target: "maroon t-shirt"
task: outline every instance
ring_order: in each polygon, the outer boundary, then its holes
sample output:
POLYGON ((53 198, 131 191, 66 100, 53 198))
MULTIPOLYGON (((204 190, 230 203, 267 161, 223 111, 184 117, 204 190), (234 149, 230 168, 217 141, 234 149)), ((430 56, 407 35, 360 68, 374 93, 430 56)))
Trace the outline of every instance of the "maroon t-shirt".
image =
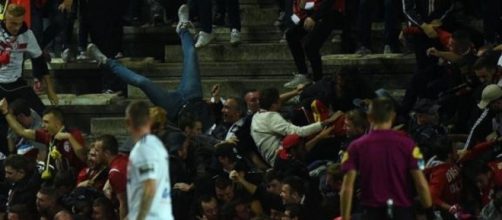
MULTIPOLYGON (((63 141, 54 140, 54 144, 56 145, 56 149, 60 152, 64 160, 63 166, 67 166, 67 164, 74 169, 75 172, 78 172, 87 165, 77 157, 69 140, 61 140, 63 141)), ((35 132, 35 141, 41 143, 46 144, 49 150, 50 145, 53 140, 53 136, 52 136, 44 129, 37 129, 35 132)), ((84 138, 82 136, 81 132, 77 129, 71 129, 67 131, 83 146, 85 146, 84 138)), ((51 158, 51 164, 54 165, 54 162, 51 158)))
POLYGON ((381 207, 386 206, 387 199, 392 199, 396 207, 411 207, 413 203, 413 192, 414 186, 410 171, 419 169, 418 164, 422 156, 419 149, 413 140, 403 133, 391 130, 374 130, 354 141, 350 145, 342 160, 342 169, 344 173, 353 170, 358 171, 361 188, 361 205, 368 207, 381 207))
POLYGON ((128 156, 119 154, 112 160, 109 171, 108 176, 109 181, 111 186, 114 193, 119 194, 117 193, 122 193, 126 191, 127 179, 127 174, 128 156))

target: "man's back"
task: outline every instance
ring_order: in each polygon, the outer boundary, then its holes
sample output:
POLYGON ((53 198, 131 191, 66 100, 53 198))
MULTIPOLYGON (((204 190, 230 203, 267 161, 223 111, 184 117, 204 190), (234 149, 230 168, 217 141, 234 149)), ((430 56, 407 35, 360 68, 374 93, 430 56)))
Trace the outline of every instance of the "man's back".
POLYGON ((168 154, 160 140, 153 135, 147 135, 138 141, 131 152, 129 157, 128 172, 127 176, 128 180, 127 187, 127 193, 129 210, 128 219, 136 219, 140 208, 143 193, 143 182, 147 180, 156 180, 156 191, 147 216, 147 219, 159 219, 166 220, 173 219, 171 207, 171 195, 168 161, 168 154))
POLYGON ((413 184, 410 171, 418 169, 418 164, 422 156, 416 144, 408 137, 404 134, 391 130, 375 130, 367 134, 356 140, 349 146, 348 151, 342 159, 343 171, 355 170, 360 174, 361 192, 361 205, 369 207, 381 207, 385 206, 388 199, 392 199, 396 207, 410 207, 413 203, 412 199, 413 184))

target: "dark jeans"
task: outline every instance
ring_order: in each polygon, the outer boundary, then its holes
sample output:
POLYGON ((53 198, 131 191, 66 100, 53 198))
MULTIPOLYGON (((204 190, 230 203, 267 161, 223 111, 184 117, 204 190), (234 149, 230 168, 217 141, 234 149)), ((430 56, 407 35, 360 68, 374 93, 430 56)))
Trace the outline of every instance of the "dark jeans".
MULTIPOLYGON (((125 3, 118 0, 109 0, 105 1, 99 0, 88 0, 87 5, 87 15, 82 16, 87 16, 90 20, 90 33, 91 41, 98 46, 105 55, 112 58, 116 56, 118 52, 122 52, 123 24, 123 16, 127 8, 124 4, 125 3)), ((104 72, 103 75, 102 85, 104 90, 125 91, 125 85, 115 75, 104 72)))
MULTIPOLYGON (((379 0, 360 0, 359 3, 358 25, 359 31, 359 43, 363 46, 367 48, 371 48, 371 28, 373 12, 379 0)), ((398 20, 397 11, 395 7, 396 3, 395 0, 384 0, 385 11, 384 18, 385 24, 384 39, 384 43, 391 46, 391 48, 396 49, 398 48, 398 36, 400 30, 398 20)))
MULTIPOLYGON (((20 79, 15 82, 11 83, 0 83, 0 97, 5 98, 9 103, 17 99, 23 99, 31 105, 29 107, 36 111, 40 116, 46 108, 40 99, 34 92, 32 87, 26 84, 26 82, 22 79, 20 79)), ((7 140, 6 138, 8 129, 8 125, 4 117, 0 117, 0 151, 6 155, 8 151, 7 146, 7 140)))
POLYGON ((206 108, 205 105, 193 104, 202 102, 202 87, 197 54, 194 47, 193 36, 186 30, 182 30, 180 35, 183 51, 184 60, 183 65, 183 71, 180 83, 175 91, 170 91, 157 85, 151 80, 141 75, 136 73, 120 64, 115 60, 109 59, 105 66, 110 71, 128 84, 140 88, 146 95, 150 99, 152 103, 163 108, 167 111, 169 120, 173 122, 177 121, 179 113, 190 106, 200 106, 200 108, 190 108, 191 113, 202 121, 205 130, 212 125, 209 108, 206 108))
POLYGON ((62 32, 66 24, 66 19, 64 14, 58 10, 59 1, 48 1, 46 5, 41 8, 35 6, 34 0, 32 0, 31 3, 32 7, 31 8, 32 24, 31 28, 42 50, 58 35, 62 32), (48 18, 50 23, 48 27, 44 29, 43 20, 44 18, 48 18))
POLYGON ((336 17, 342 18, 338 14, 334 16, 335 12, 332 12, 329 16, 317 22, 313 30, 309 32, 305 30, 302 23, 291 28, 286 31, 286 38, 291 53, 294 59, 295 64, 298 70, 299 74, 308 74, 308 71, 305 56, 306 55, 310 62, 313 74, 313 80, 319 80, 323 77, 322 64, 320 50, 325 41, 327 40, 334 28, 335 18, 336 17))
POLYGON ((87 1, 85 0, 79 0, 78 3, 78 11, 79 17, 78 21, 79 23, 78 44, 79 50, 85 51, 89 40, 88 37, 91 27, 90 23, 91 20, 88 13, 88 8, 87 1))
POLYGON ((202 30, 203 31, 207 33, 212 33, 212 0, 192 0, 190 1, 189 2, 191 7, 196 7, 197 9, 197 13, 199 18, 199 22, 202 30))
POLYGON ((502 14, 502 4, 500 0, 483 0, 481 1, 483 16, 484 32, 487 43, 501 43, 496 41, 501 41, 502 35, 502 22, 501 18, 502 14))
POLYGON ((413 208, 408 208, 394 207, 393 210, 393 217, 392 219, 387 217, 387 209, 386 207, 380 208, 364 207, 363 210, 363 214, 361 219, 368 220, 409 220, 416 219, 415 214, 413 208))
POLYGON ((229 25, 230 29, 234 29, 234 28, 240 31, 241 27, 240 7, 239 0, 218 0, 216 1, 217 7, 217 13, 221 16, 224 22, 226 13, 228 13, 229 25))

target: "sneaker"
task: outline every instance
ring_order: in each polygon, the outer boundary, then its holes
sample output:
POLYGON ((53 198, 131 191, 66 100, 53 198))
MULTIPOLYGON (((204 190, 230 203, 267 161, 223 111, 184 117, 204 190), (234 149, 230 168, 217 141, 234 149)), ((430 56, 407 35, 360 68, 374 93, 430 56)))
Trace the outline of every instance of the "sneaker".
POLYGON ((355 54, 361 55, 365 55, 373 53, 371 51, 371 50, 363 46, 362 46, 357 50, 356 50, 355 54))
POLYGON ((71 61, 71 52, 69 48, 65 49, 61 54, 61 57, 64 63, 67 63, 71 61))
POLYGON ((124 54, 122 52, 118 52, 115 56, 115 57, 113 58, 118 59, 124 58, 124 54))
POLYGON ((76 59, 79 60, 87 60, 88 58, 85 52, 84 51, 80 51, 79 54, 80 55, 77 55, 76 59))
POLYGON ((233 45, 237 45, 241 42, 240 33, 237 29, 232 29, 231 33, 230 34, 230 44, 233 45))
POLYGON ((179 21, 176 27, 176 32, 179 34, 181 30, 186 29, 192 34, 194 34, 195 33, 193 24, 189 21, 189 9, 187 5, 186 4, 182 4, 184 5, 181 5, 178 11, 178 17, 179 21))
POLYGON ((288 82, 283 85, 286 88, 290 88, 292 89, 297 87, 298 85, 303 84, 309 84, 311 82, 310 78, 309 80, 305 74, 295 74, 293 79, 292 80, 288 82))
POLYGON ((96 60, 98 62, 98 66, 99 65, 105 64, 108 58, 102 53, 96 45, 91 43, 87 47, 87 55, 92 59, 96 60))
POLYGON ((283 23, 285 15, 285 13, 286 12, 282 11, 278 13, 280 14, 279 15, 278 17, 274 23, 274 26, 281 26, 283 23))
POLYGON ((195 45, 195 48, 201 48, 207 45, 212 41, 214 37, 212 33, 207 33, 203 31, 200 31, 199 34, 197 41, 195 45))
POLYGON ((185 4, 184 4, 180 6, 178 10, 178 15, 179 23, 182 23, 189 22, 189 9, 187 5, 185 4))
POLYGON ((391 48, 390 45, 385 45, 384 48, 383 54, 392 54, 393 53, 391 48))

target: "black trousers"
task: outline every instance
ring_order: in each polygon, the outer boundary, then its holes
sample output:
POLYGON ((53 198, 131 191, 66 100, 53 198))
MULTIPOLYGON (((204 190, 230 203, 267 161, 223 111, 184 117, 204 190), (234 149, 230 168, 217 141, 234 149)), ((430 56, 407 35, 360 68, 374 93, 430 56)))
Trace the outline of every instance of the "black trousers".
POLYGON ((286 32, 286 39, 291 53, 294 59, 295 64, 298 70, 299 74, 308 74, 308 71, 305 56, 309 59, 311 65, 313 76, 313 80, 320 80, 323 75, 322 64, 320 50, 325 41, 327 40, 335 26, 335 19, 343 17, 333 11, 330 15, 325 18, 318 21, 317 22, 313 30, 309 32, 305 30, 302 23, 290 28, 286 32))
POLYGON ((240 31, 241 27, 240 7, 239 0, 216 0, 216 11, 221 17, 219 17, 225 21, 225 15, 228 14, 229 27, 232 29, 236 29, 240 31))
POLYGON ((197 12, 194 14, 198 14, 199 20, 200 25, 202 30, 203 31, 207 33, 212 33, 212 0, 189 0, 189 4, 191 8, 196 8, 197 12))
MULTIPOLYGON (((117 53, 122 51, 123 29, 123 17, 127 9, 128 4, 119 0, 110 0, 106 1, 96 0, 88 0, 87 5, 87 9, 90 29, 89 29, 91 40, 107 57, 114 57, 117 53)), ((126 85, 113 74, 105 73, 103 76, 103 90, 125 91, 126 85)))
POLYGON ((481 0, 482 10, 482 15, 484 27, 484 32, 487 43, 500 43, 502 36, 502 22, 501 18, 502 14, 502 4, 500 0, 481 0))
MULTIPOLYGON (((398 19, 398 9, 396 0, 384 0, 384 19, 385 23, 384 40, 384 44, 391 46, 392 49, 399 49, 399 44, 398 37, 400 29, 398 19)), ((372 13, 380 2, 379 0, 360 0, 359 3, 358 23, 359 33, 359 43, 363 46, 367 48, 371 48, 371 26, 373 18, 372 18, 374 13, 372 13)))

